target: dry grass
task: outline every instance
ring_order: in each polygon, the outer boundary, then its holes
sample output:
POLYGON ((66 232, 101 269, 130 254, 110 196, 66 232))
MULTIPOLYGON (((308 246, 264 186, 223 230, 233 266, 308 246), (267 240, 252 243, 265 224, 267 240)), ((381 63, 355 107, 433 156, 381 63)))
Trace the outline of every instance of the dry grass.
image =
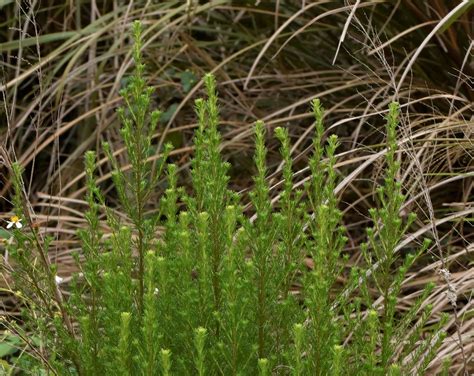
MULTIPOLYGON (((438 285, 426 302, 434 305, 433 323, 443 311, 452 315, 445 329, 449 334, 431 367, 434 375, 447 355, 454 359, 450 374, 457 375, 473 371, 474 325, 473 307, 474 273, 472 268, 474 203, 473 188, 473 69, 472 14, 466 8, 458 19, 444 17, 459 3, 452 1, 351 1, 342 6, 337 2, 251 2, 214 1, 210 3, 167 1, 157 5, 143 1, 120 2, 92 0, 81 4, 31 0, 1 2, 1 64, 2 123, 0 131, 1 149, 25 168, 32 213, 43 232, 56 236, 50 255, 62 275, 68 276, 73 265, 71 252, 79 247, 74 231, 84 226, 82 155, 88 149, 100 151, 100 142, 109 141, 126 171, 115 112, 120 100, 118 93, 132 65, 127 30, 132 19, 143 19, 149 83, 157 88, 156 105, 170 115, 155 137, 161 142, 170 141, 176 146, 169 158, 180 166, 183 185, 188 183, 192 133, 196 124, 191 102, 201 91, 201 81, 187 88, 189 79, 211 71, 218 77, 223 121, 221 128, 227 157, 233 163, 233 188, 242 191, 249 190, 252 151, 251 128, 256 119, 264 119, 270 131, 278 125, 289 126, 299 187, 308 175, 306 163, 312 132, 309 101, 318 96, 326 107, 327 133, 337 133, 342 142, 337 165, 342 180, 336 190, 341 197, 349 239, 350 266, 361 262, 359 246, 364 239, 368 208, 373 204, 374 188, 379 178, 383 152, 383 114, 392 98, 400 102, 404 117, 399 133, 402 167, 401 180, 409 196, 405 209, 418 213, 418 221, 400 251, 427 236, 435 240, 433 247, 421 258, 405 282, 405 296, 399 303, 399 310, 407 310, 428 280, 438 285), (445 295, 449 284, 456 292, 456 305, 445 295), (450 271, 449 279, 439 271, 445 269, 450 271)), ((11 186, 6 168, 0 164, 0 210, 4 219, 9 215, 11 186)), ((104 157, 99 163, 100 182, 113 206, 115 199, 110 180, 110 166, 104 157)), ((275 150, 270 155, 274 196, 278 196, 281 165, 276 157, 277 142, 269 140, 275 150)), ((4 293, 2 310, 13 314, 18 311, 10 294, 4 293)), ((8 278, 5 274, 1 285, 8 290, 8 278)))

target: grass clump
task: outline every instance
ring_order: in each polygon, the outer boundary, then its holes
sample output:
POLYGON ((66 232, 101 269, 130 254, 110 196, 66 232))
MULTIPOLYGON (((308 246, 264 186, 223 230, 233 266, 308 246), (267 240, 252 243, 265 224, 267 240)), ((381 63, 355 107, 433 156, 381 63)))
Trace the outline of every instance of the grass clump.
MULTIPOLYGON (((216 84, 213 75, 204 76, 208 99, 198 99, 195 104, 199 127, 194 138, 195 154, 192 164, 192 192, 178 187, 177 167, 167 162, 170 146, 157 151, 152 139, 161 113, 150 110, 152 90, 145 85, 141 56, 141 23, 135 22, 133 28, 135 72, 122 94, 125 106, 117 110, 122 124, 121 133, 131 168, 130 174, 121 170, 111 147, 104 143, 104 151, 115 168, 112 176, 117 196, 126 216, 126 220, 111 208, 100 189, 95 177, 96 155, 87 151, 85 159, 88 210, 85 215, 89 228, 79 231, 82 252, 75 255, 79 271, 71 280, 69 297, 61 291, 62 283, 47 255, 52 239, 44 238, 32 227, 30 231, 15 230, 9 251, 15 261, 15 281, 25 304, 23 327, 8 323, 18 333, 33 331, 39 338, 41 346, 31 345, 33 357, 25 358, 23 367, 42 369, 58 375, 95 375, 100 374, 145 375, 195 374, 252 375, 288 374, 297 375, 369 375, 424 374, 443 336, 440 324, 427 330, 431 307, 422 307, 423 297, 403 315, 394 314, 402 281, 417 255, 426 249, 428 242, 417 252, 398 258, 397 246, 414 217, 404 223, 399 215, 404 198, 396 179, 398 171, 396 135, 398 104, 392 103, 387 120, 388 144, 384 182, 379 189, 379 207, 370 211, 373 227, 367 231, 368 242, 363 248, 366 266, 349 274, 344 247, 347 241, 335 192, 338 177, 335 167, 338 138, 333 135, 323 142, 323 110, 318 100, 312 102, 316 126, 312 155, 309 162, 311 176, 303 190, 294 190, 292 157, 288 131, 282 128, 275 129, 283 162, 281 195, 275 204, 270 194, 266 165, 265 124, 259 121, 255 126, 255 183, 250 195, 254 216, 246 217, 238 194, 229 189, 229 165, 222 157, 216 84), (148 202, 161 178, 166 178, 167 186, 157 211, 148 211, 148 202), (112 231, 107 238, 101 230, 102 215, 112 231), (409 332, 409 342, 398 342, 400 334, 409 332), (314 265, 309 272, 303 262, 309 256, 314 265), (402 362, 406 354, 412 354, 409 362, 402 362), (421 332, 432 333, 421 341, 421 332)), ((13 163, 16 214, 28 221, 28 209, 19 166, 13 163)))

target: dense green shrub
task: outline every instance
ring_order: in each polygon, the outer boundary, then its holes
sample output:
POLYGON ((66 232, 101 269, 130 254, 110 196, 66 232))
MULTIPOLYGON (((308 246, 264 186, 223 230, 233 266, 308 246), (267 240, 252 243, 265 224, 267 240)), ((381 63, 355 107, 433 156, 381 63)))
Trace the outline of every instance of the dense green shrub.
MULTIPOLYGON (((178 187, 177 167, 166 162, 170 147, 159 150, 159 159, 152 138, 161 113, 150 110, 151 89, 146 86, 141 58, 140 23, 134 23, 135 72, 122 94, 126 106, 117 110, 123 126, 121 131, 131 169, 127 172, 120 168, 109 145, 102 145, 115 169, 112 180, 127 220, 109 207, 95 179, 96 155, 92 152, 86 153, 88 228, 79 232, 83 251, 75 256, 79 270, 71 282, 68 297, 61 291, 62 283, 47 255, 52 239, 42 237, 36 228, 13 230, 15 240, 8 246, 15 263, 15 279, 18 296, 23 297, 25 325, 21 328, 10 323, 31 346, 32 358, 22 366, 62 375, 185 375, 190 374, 256 375, 282 374, 303 375, 380 375, 423 374, 444 335, 441 331, 442 321, 429 329, 430 308, 421 305, 432 286, 404 314, 396 313, 395 307, 405 275, 417 256, 428 246, 428 241, 418 250, 398 254, 397 246, 414 218, 411 214, 404 223, 399 214, 404 198, 396 178, 398 171, 396 134, 399 106, 392 102, 387 117, 387 144, 385 178, 378 191, 379 207, 370 211, 373 227, 367 230, 367 242, 363 248, 365 268, 349 270, 344 249, 346 241, 334 189, 339 178, 334 167, 337 136, 330 136, 324 144, 323 110, 317 99, 312 104, 315 120, 314 150, 309 162, 310 177, 302 190, 294 190, 289 136, 286 129, 276 128, 275 135, 280 140, 283 163, 283 184, 277 201, 270 197, 266 166, 265 127, 261 121, 255 125, 255 184, 250 196, 255 216, 244 217, 239 195, 229 189, 229 165, 220 154, 219 115, 215 81, 212 75, 205 76, 207 99, 195 101, 199 126, 194 141, 196 149, 192 165, 192 193, 178 187), (168 185, 157 212, 147 212, 147 203, 158 182, 164 175, 168 185), (101 230, 101 216, 104 212, 111 237, 105 237, 101 230), (40 344, 28 342, 26 332, 34 332, 40 344), (314 267, 307 269, 304 260, 311 257, 314 267), (399 339, 409 332, 408 341, 400 343, 399 339), (407 354, 412 354, 409 362, 401 363, 407 354)), ((30 223, 19 165, 13 163, 16 215, 30 223)))

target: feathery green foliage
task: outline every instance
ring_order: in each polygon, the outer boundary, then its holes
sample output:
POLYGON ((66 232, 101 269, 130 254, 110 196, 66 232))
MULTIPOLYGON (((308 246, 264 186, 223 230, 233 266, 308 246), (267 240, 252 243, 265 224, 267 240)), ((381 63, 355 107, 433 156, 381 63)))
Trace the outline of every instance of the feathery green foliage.
MULTIPOLYGON (((333 134, 324 143, 323 110, 318 99, 312 102, 315 124, 313 153, 309 161, 310 178, 302 190, 294 190, 294 174, 289 133, 285 128, 275 128, 283 161, 282 192, 273 206, 267 174, 266 126, 259 120, 255 126, 255 184, 250 196, 255 216, 245 217, 239 195, 229 188, 229 163, 222 158, 218 103, 215 78, 209 74, 204 77, 208 99, 197 99, 195 108, 199 124, 194 140, 196 149, 192 165, 192 193, 178 187, 177 166, 165 163, 171 147, 156 150, 153 146, 153 134, 158 124, 159 112, 150 110, 152 90, 146 86, 141 55, 141 25, 136 21, 133 26, 135 71, 122 95, 126 106, 117 110, 122 123, 121 133, 131 168, 130 172, 122 171, 109 145, 104 143, 104 150, 115 169, 113 175, 114 187, 127 218, 126 222, 110 208, 95 177, 96 155, 87 151, 85 158, 88 211, 85 215, 89 227, 79 232, 82 252, 75 257, 80 271, 73 279, 68 298, 61 291, 54 265, 50 265, 46 252, 52 240, 40 237, 37 231, 16 231, 9 249, 18 266, 15 282, 25 299, 27 326, 40 334, 47 350, 37 361, 57 374, 72 375, 121 374, 126 375, 189 374, 255 375, 285 374, 302 375, 341 375, 351 373, 359 375, 394 375, 412 372, 423 375, 443 337, 442 322, 433 327, 428 338, 420 340, 420 332, 426 332, 431 308, 421 306, 423 296, 403 317, 394 314, 403 279, 417 255, 428 247, 427 241, 417 253, 409 253, 398 263, 397 247, 414 216, 403 223, 399 213, 404 200, 397 178, 398 171, 396 135, 398 104, 391 104, 387 121, 387 145, 385 179, 378 191, 379 207, 370 211, 373 227, 367 230, 368 243, 363 247, 367 268, 347 276, 347 258, 343 251, 347 241, 335 192, 338 179, 335 154, 340 142, 333 134), (160 178, 166 178, 168 185, 157 212, 147 212, 147 204, 160 178), (399 333, 412 330, 407 344, 398 342, 399 333), (103 217, 111 230, 111 237, 105 237, 101 229, 103 217), (359 280, 359 295, 343 292, 359 280), (412 354, 409 364, 401 364, 402 354, 412 354), (309 272, 304 266, 306 256, 315 266, 309 272), (374 301, 371 289, 377 290, 383 302, 374 301), (160 154, 157 164, 150 160, 151 152, 160 154), (27 311, 40 317, 34 321, 27 311)), ((19 217, 26 217, 21 168, 14 163, 15 206, 19 217)))

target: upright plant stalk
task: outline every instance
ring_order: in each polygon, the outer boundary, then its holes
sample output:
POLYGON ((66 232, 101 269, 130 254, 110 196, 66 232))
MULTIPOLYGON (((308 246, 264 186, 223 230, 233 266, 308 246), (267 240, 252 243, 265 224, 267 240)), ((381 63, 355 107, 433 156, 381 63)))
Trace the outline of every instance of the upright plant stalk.
POLYGON ((167 349, 162 349, 160 355, 161 356, 162 376, 168 376, 170 375, 171 367, 171 351, 167 349))
POLYGON ((103 205, 104 200, 98 188, 96 180, 94 176, 96 160, 96 155, 92 150, 85 153, 85 165, 87 192, 86 197, 89 209, 85 214, 85 217, 88 223, 88 229, 79 231, 79 237, 82 239, 84 255, 86 262, 82 263, 77 260, 78 264, 80 265, 85 279, 90 289, 90 296, 91 300, 90 307, 85 308, 89 315, 81 321, 84 323, 83 329, 85 338, 90 338, 90 345, 93 349, 91 356, 87 358, 90 360, 89 368, 98 372, 102 369, 98 358, 98 354, 100 350, 100 342, 94 338, 100 330, 99 317, 98 319, 99 302, 101 295, 99 277, 101 269, 100 250, 100 244, 102 235, 99 229, 99 205, 96 201, 100 201, 103 205))
POLYGON ((204 349, 205 345, 205 341, 207 334, 207 329, 200 327, 195 330, 195 337, 194 342, 195 340, 196 356, 196 368, 198 376, 203 376, 206 374, 205 359, 204 349))
MULTIPOLYGON (((419 250, 404 257, 402 265, 397 268, 397 273, 393 271, 396 258, 396 248, 407 230, 413 223, 416 217, 414 213, 409 214, 406 223, 401 220, 400 213, 405 197, 402 193, 401 183, 396 180, 400 167, 400 163, 396 161, 397 145, 396 133, 398 124, 399 108, 398 103, 390 103, 386 126, 387 140, 386 167, 385 171, 384 184, 377 189, 377 196, 380 208, 368 210, 375 227, 367 229, 368 243, 362 245, 362 252, 369 265, 374 266, 374 257, 378 265, 372 276, 376 288, 383 298, 383 311, 380 319, 376 310, 371 310, 369 316, 369 330, 371 334, 371 347, 380 346, 380 355, 370 355, 366 361, 366 368, 377 374, 398 374, 400 365, 394 364, 394 355, 400 344, 400 333, 405 333, 407 327, 415 315, 419 313, 423 298, 427 296, 432 288, 428 285, 419 301, 414 304, 400 319, 395 319, 397 298, 407 272, 418 256, 428 248, 430 241, 426 238, 419 250)), ((421 318, 408 337, 401 345, 402 357, 411 354, 412 361, 406 365, 407 370, 412 370, 417 363, 421 362, 420 369, 425 370, 433 356, 433 351, 440 343, 440 338, 444 338, 444 333, 440 330, 446 317, 443 317, 433 330, 433 334, 428 335, 426 339, 420 342, 421 331, 430 316, 430 307, 426 306, 422 311, 421 318), (427 354, 422 361, 422 354, 427 354)), ((367 292, 364 297, 367 305, 372 305, 371 298, 367 292)), ((361 284, 364 291, 368 291, 367 280, 361 284)))
MULTIPOLYGON (((312 328, 311 333, 312 339, 311 362, 315 374, 322 375, 330 373, 333 367, 334 347, 339 344, 340 327, 337 323, 337 315, 332 306, 334 300, 331 296, 338 276, 342 273, 342 259, 340 255, 347 239, 344 235, 344 228, 340 226, 341 214, 337 206, 337 200, 334 193, 337 177, 335 167, 336 160, 335 151, 339 144, 336 135, 331 136, 324 147, 322 141, 324 131, 323 122, 324 111, 318 99, 312 103, 315 120, 315 135, 313 141, 313 154, 310 159, 311 181, 307 186, 308 195, 313 217, 310 221, 311 238, 307 246, 314 262, 314 269, 306 278, 308 313, 312 328), (322 160, 325 155, 326 160, 322 160)), ((342 350, 336 355, 342 357, 342 350)))
POLYGON ((146 112, 145 110, 148 106, 150 95, 142 95, 145 83, 142 76, 144 68, 141 61, 141 23, 134 23, 134 41, 135 39, 133 54, 136 67, 135 74, 133 80, 136 86, 135 88, 136 92, 132 93, 132 97, 140 107, 137 108, 137 112, 131 114, 135 121, 135 128, 129 136, 133 141, 131 150, 133 150, 135 155, 132 159, 135 189, 135 199, 136 215, 134 219, 134 223, 138 232, 138 253, 139 261, 138 277, 139 281, 138 302, 138 310, 140 314, 143 309, 144 285, 144 264, 145 260, 143 219, 144 193, 145 187, 143 186, 144 176, 143 165, 145 161, 145 155, 143 135, 143 131, 146 112), (141 108, 141 105, 146 108, 141 108))
MULTIPOLYGON (((223 161, 220 152, 221 139, 218 131, 219 117, 219 111, 217 101, 215 77, 207 73, 204 80, 208 97, 206 101, 202 100, 196 100, 196 112, 198 116, 199 126, 195 139, 196 153, 193 163, 193 169, 192 174, 196 197, 194 201, 194 212, 206 212, 208 216, 209 253, 211 268, 212 290, 214 311, 217 315, 221 310, 222 289, 221 284, 221 273, 223 256, 227 250, 225 248, 225 208, 232 200, 232 195, 228 188, 229 178, 227 174, 229 164, 223 161)), ((215 325, 216 338, 219 338, 219 324, 217 319, 215 325)))
MULTIPOLYGON (((394 306, 396 297, 389 291, 392 284, 391 273, 391 268, 394 261, 394 251, 403 233, 404 229, 399 213, 405 197, 401 194, 401 185, 397 180, 397 176, 400 166, 395 157, 397 149, 396 136, 396 128, 398 124, 398 119, 399 107, 397 103, 391 103, 389 110, 386 129, 388 149, 386 155, 386 159, 387 167, 385 171, 384 185, 378 188, 377 192, 379 200, 382 206, 379 210, 371 209, 370 212, 372 218, 379 233, 379 242, 375 240, 373 231, 369 231, 369 238, 373 246, 377 259, 380 260, 380 271, 379 278, 375 277, 378 285, 382 292, 384 309, 381 323, 383 331, 382 340, 381 367, 388 372, 389 361, 393 351, 393 344, 391 341, 393 334, 393 324, 394 306)), ((415 219, 410 217, 411 222, 415 219)))
POLYGON ((305 334, 305 327, 301 324, 295 324, 293 327, 294 346, 293 363, 293 367, 292 376, 304 376, 305 374, 304 354, 305 334))
MULTIPOLYGON (((268 317, 267 296, 267 280, 269 271, 268 258, 271 254, 275 233, 272 224, 271 214, 272 210, 269 194, 269 189, 266 179, 266 166, 265 127, 262 121, 257 121, 255 128, 255 141, 256 149, 254 158, 257 169, 257 174, 255 178, 255 185, 254 189, 251 193, 251 199, 255 208, 256 216, 255 222, 253 227, 249 229, 249 238, 253 240, 252 246, 257 272, 257 304, 256 311, 258 334, 258 358, 265 358, 266 354, 266 329, 268 317)), ((267 364, 262 359, 260 366, 267 364)), ((264 373, 266 368, 261 368, 261 372, 264 373)))
POLYGON ((280 152, 283 161, 282 170, 283 185, 281 194, 277 204, 280 209, 274 216, 278 229, 278 239, 277 252, 268 258, 272 271, 269 277, 276 291, 277 299, 282 301, 275 305, 270 327, 275 336, 274 345, 272 351, 279 353, 283 351, 283 347, 293 336, 293 327, 288 321, 288 317, 293 317, 296 322, 303 320, 303 313, 300 307, 291 291, 292 286, 297 280, 297 276, 303 264, 303 259, 306 237, 304 229, 304 217, 307 210, 306 206, 302 199, 304 191, 294 188, 293 169, 293 158, 291 154, 291 145, 288 128, 276 127, 275 135, 281 143, 280 152))
POLYGON ((143 304, 145 289, 144 277, 145 273, 145 255, 148 244, 149 233, 153 233, 153 223, 145 219, 144 213, 148 198, 161 174, 166 156, 171 148, 168 144, 162 152, 163 156, 157 168, 147 160, 154 151, 151 142, 161 113, 155 110, 149 115, 151 99, 154 88, 146 86, 144 75, 144 64, 142 63, 141 42, 142 27, 140 21, 134 21, 133 26, 133 36, 134 40, 133 57, 135 64, 135 69, 126 88, 120 91, 126 106, 119 108, 117 112, 122 124, 121 132, 132 168, 131 178, 127 180, 120 170, 108 147, 104 145, 106 151, 115 167, 115 171, 113 175, 114 182, 122 202, 133 223, 137 236, 135 243, 138 255, 137 267, 138 290, 136 296, 139 318, 143 310, 143 304))
POLYGON ((293 192, 293 169, 292 171, 293 160, 291 154, 291 148, 289 136, 287 129, 279 127, 275 129, 275 134, 281 143, 280 153, 283 159, 283 190, 280 201, 282 220, 282 247, 284 263, 283 267, 285 276, 282 289, 283 299, 287 298, 297 270, 298 265, 301 261, 301 251, 304 241, 303 222, 303 218, 302 214, 304 209, 301 203, 302 191, 293 192))
MULTIPOLYGON (((25 218, 31 230, 31 236, 27 236, 34 246, 39 255, 40 263, 42 267, 43 278, 45 277, 49 291, 53 294, 54 300, 60 312, 60 316, 62 323, 66 329, 67 335, 71 340, 75 338, 75 331, 70 317, 65 305, 62 294, 56 280, 56 272, 51 264, 47 250, 50 242, 43 239, 37 228, 33 223, 28 206, 28 198, 24 190, 24 183, 22 177, 22 168, 17 162, 13 163, 6 159, 7 163, 11 166, 11 175, 13 179, 14 193, 13 201, 16 214, 20 218, 25 218)), ((81 365, 75 350, 69 348, 71 358, 80 376, 83 374, 81 365)), ((39 295, 44 301, 46 306, 49 307, 42 290, 37 283, 39 281, 33 281, 39 295)), ((4 158, 9 158, 5 154, 4 158)), ((63 340, 65 343, 70 341, 63 340)), ((53 312, 48 308, 51 314, 53 312)))
POLYGON ((121 315, 121 327, 118 347, 117 358, 116 363, 120 365, 119 370, 121 375, 131 375, 133 372, 132 363, 131 346, 131 314, 127 312, 123 312, 121 315))
POLYGON ((158 367, 160 335, 161 334, 160 325, 160 317, 156 307, 157 294, 160 293, 155 284, 156 266, 157 262, 155 253, 151 251, 147 251, 145 267, 146 291, 144 301, 143 323, 142 332, 143 343, 140 344, 142 348, 141 353, 141 360, 144 370, 144 375, 149 376, 154 376, 158 367))

